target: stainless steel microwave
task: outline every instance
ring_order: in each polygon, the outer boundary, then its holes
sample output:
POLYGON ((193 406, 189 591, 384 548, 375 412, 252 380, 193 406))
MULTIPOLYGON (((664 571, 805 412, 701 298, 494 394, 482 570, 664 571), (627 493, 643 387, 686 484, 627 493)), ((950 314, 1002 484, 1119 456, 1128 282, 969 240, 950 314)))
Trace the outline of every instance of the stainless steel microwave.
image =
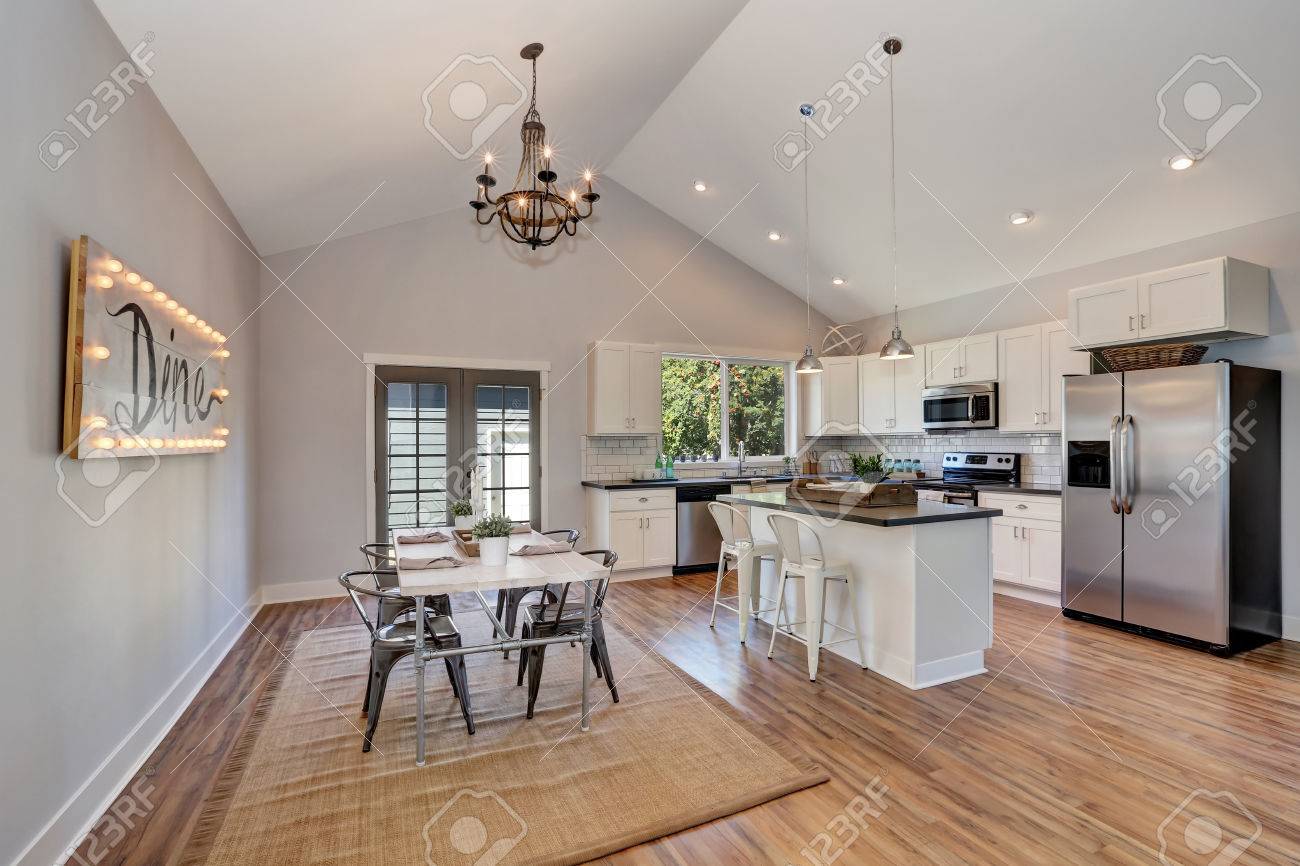
POLYGON ((922 427, 928 431, 951 429, 996 428, 998 423, 997 383, 981 383, 966 385, 955 385, 923 389, 922 394, 922 427))

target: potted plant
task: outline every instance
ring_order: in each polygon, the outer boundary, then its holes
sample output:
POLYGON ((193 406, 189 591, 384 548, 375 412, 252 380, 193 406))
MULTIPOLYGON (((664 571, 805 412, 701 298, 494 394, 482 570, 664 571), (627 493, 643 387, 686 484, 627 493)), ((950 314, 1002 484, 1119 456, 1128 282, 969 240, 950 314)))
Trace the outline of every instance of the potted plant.
POLYGON ((479 543, 479 554, 482 565, 501 566, 506 564, 508 553, 508 545, 513 525, 504 515, 487 515, 474 524, 472 531, 473 536, 479 543))
POLYGON ((869 483, 878 483, 884 478, 882 456, 877 453, 867 455, 851 454, 852 472, 863 481, 869 483))
POLYGON ((470 530, 474 526, 473 513, 473 506, 469 500, 463 499, 452 502, 449 510, 454 522, 454 528, 458 530, 470 530))

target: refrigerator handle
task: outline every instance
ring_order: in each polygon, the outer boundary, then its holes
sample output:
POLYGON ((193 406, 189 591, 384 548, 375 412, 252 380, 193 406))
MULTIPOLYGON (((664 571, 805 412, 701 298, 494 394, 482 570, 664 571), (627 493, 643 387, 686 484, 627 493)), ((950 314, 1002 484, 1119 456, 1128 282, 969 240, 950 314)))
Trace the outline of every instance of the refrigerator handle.
POLYGON ((1120 416, 1116 415, 1112 419, 1110 425, 1109 471, 1109 502, 1113 512, 1117 515, 1121 513, 1119 493, 1116 492, 1120 477, 1120 472, 1117 459, 1119 446, 1117 439, 1117 430, 1121 420, 1120 416))
POLYGON ((1133 455, 1133 415, 1124 415, 1120 430, 1121 446, 1121 504, 1124 514, 1132 514, 1134 488, 1136 484, 1133 455))

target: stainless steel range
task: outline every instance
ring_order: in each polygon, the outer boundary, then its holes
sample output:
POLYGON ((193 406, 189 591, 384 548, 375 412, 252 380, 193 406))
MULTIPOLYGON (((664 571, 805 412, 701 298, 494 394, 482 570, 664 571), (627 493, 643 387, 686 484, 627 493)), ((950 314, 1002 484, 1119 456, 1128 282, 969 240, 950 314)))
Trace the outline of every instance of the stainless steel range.
POLYGON ((976 505, 976 484, 1017 484, 1020 480, 1020 455, 1013 453, 979 452, 946 452, 944 456, 942 466, 942 480, 921 480, 913 483, 919 497, 964 505, 976 505))

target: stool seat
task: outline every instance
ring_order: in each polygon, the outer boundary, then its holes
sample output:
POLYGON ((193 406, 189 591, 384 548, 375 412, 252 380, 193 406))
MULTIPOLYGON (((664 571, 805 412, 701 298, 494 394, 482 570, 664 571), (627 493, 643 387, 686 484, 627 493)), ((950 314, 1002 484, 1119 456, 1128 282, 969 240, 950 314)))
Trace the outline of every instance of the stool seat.
POLYGON ((714 628, 719 607, 736 612, 740 619, 739 634, 742 645, 746 641, 749 619, 774 610, 774 607, 762 608, 760 602, 775 600, 763 598, 759 590, 760 581, 749 566, 754 560, 771 559, 778 573, 781 569, 779 544, 771 542, 760 542, 753 539, 745 512, 732 506, 712 501, 708 506, 722 537, 715 585, 714 602, 709 625, 714 628), (729 560, 736 563, 738 591, 735 597, 722 597, 720 593, 729 560), (736 601, 734 606, 727 602, 736 601))

